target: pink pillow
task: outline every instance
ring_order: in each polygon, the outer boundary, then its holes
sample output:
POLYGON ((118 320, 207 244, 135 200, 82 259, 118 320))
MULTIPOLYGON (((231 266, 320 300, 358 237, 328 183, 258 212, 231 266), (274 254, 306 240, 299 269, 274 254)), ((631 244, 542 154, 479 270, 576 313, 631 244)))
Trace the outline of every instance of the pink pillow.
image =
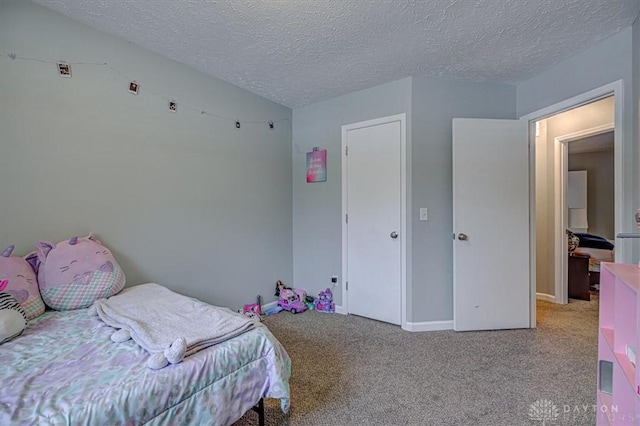
POLYGON ((37 260, 37 254, 33 252, 24 257, 10 256, 15 247, 11 245, 4 250, 0 257, 0 280, 7 279, 8 283, 5 288, 0 290, 11 295, 21 304, 24 309, 28 319, 32 319, 44 313, 45 307, 39 291, 35 272, 37 260))
POLYGON ((56 244, 42 241, 37 244, 37 251, 39 263, 38 270, 38 283, 43 300, 50 307, 57 310, 71 310, 89 307, 97 299, 110 297, 121 291, 125 284, 125 276, 111 252, 96 239, 90 235, 83 238, 74 237, 67 241, 63 241, 56 244))

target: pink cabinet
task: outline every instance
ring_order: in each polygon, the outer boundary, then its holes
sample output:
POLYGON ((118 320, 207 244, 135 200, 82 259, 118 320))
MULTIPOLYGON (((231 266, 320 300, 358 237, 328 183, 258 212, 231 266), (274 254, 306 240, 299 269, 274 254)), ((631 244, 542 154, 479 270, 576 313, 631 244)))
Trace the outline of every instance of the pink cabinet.
POLYGON ((636 265, 608 263, 602 263, 600 274, 600 299, 598 349, 597 425, 640 425, 640 374, 637 368, 636 354, 640 345, 640 330, 638 314, 640 310, 640 268, 636 265))

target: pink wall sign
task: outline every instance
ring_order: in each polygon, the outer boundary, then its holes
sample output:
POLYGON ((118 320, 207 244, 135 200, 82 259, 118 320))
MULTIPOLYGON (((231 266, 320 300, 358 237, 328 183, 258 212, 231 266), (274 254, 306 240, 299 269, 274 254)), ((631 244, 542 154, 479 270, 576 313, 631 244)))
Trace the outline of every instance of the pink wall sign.
POLYGON ((314 151, 306 153, 306 160, 307 170, 306 179, 307 183, 320 182, 326 182, 326 150, 320 150, 314 149, 314 151))

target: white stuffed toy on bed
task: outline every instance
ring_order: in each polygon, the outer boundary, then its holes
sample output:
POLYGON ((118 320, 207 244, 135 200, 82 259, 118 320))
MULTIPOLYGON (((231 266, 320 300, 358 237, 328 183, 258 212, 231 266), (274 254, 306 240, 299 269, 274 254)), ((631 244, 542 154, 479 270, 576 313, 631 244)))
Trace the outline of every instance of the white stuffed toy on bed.
POLYGON ((27 316, 25 311, 21 304, 11 295, 2 291, 8 286, 8 280, 6 279, 0 281, 0 344, 7 342, 21 334, 27 326, 27 316))
POLYGON ((90 311, 97 314, 108 325, 118 329, 110 338, 115 342, 124 342, 131 338, 139 345, 151 354, 146 365, 152 369, 159 369, 171 364, 176 364, 182 361, 185 356, 191 355, 205 348, 225 341, 252 329, 256 323, 251 319, 228 309, 215 306, 176 293, 158 284, 150 283, 134 286, 126 289, 117 295, 106 299, 97 300, 90 311))

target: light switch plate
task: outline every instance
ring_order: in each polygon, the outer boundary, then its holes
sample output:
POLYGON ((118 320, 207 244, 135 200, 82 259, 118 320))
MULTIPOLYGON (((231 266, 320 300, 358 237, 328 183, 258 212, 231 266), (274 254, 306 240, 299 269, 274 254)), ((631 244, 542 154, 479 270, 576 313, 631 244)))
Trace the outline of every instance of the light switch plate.
POLYGON ((426 208, 420 208, 420 221, 427 221, 428 219, 428 209, 426 208))

